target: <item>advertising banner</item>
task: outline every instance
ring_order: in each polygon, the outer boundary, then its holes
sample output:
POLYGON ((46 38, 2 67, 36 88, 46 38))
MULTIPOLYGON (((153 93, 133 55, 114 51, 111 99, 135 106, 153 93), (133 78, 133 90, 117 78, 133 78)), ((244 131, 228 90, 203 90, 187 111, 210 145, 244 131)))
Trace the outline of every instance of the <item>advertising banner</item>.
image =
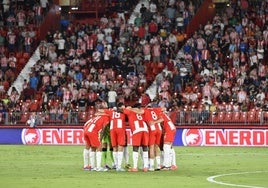
POLYGON ((264 129, 181 129, 182 133, 181 135, 181 139, 182 143, 177 143, 175 144, 186 146, 268 146, 268 130, 264 129))
MULTIPOLYGON (((177 129, 175 139, 173 145, 178 146, 244 146, 267 147, 268 145, 268 130, 264 129, 200 129, 190 128, 188 129, 177 129)), ((44 129, 32 128, 28 128, 20 129, 14 128, 9 129, 5 128, 0 130, 0 144, 14 144, 37 145, 84 145, 83 133, 83 129, 71 129, 73 128, 63 129, 50 128, 44 129)), ((128 145, 132 145, 132 136, 130 131, 128 128, 127 133, 128 141, 128 145)))

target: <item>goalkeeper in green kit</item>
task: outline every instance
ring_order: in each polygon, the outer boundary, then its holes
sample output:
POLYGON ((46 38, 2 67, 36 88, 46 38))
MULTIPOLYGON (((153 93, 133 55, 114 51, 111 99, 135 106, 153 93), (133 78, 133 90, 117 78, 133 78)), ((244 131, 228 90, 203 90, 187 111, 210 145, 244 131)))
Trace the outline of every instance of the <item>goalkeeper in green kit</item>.
POLYGON ((113 157, 113 149, 111 145, 110 134, 110 125, 107 125, 104 130, 103 134, 102 143, 102 156, 104 167, 105 168, 109 170, 111 169, 115 169, 116 168, 115 165, 113 157), (110 156, 112 163, 112 167, 110 167, 107 163, 107 158, 108 154, 110 156))

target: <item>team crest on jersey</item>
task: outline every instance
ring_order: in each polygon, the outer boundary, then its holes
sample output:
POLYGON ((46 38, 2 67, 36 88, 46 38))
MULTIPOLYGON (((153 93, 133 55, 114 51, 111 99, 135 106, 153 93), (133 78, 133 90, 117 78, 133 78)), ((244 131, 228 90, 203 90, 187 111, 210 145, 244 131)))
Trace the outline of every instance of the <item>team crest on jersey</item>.
POLYGON ((201 146, 203 141, 203 134, 201 130, 199 129, 184 129, 182 133, 182 140, 184 145, 187 146, 201 146))
POLYGON ((41 139, 41 137, 40 130, 38 129, 23 129, 21 135, 22 140, 23 144, 27 144, 30 145, 35 144, 39 144, 41 139))

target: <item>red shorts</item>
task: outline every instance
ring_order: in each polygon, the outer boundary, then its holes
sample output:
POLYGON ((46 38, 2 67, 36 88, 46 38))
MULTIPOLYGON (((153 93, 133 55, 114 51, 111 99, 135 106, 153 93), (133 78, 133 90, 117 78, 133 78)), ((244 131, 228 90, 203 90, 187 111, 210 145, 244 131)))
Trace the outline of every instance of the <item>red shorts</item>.
POLYGON ((132 136, 132 145, 135 146, 148 146, 149 142, 149 133, 145 131, 141 131, 143 132, 139 132, 133 135, 132 136))
POLYGON ((173 143, 175 137, 176 131, 177 130, 173 130, 173 131, 166 132, 164 135, 164 143, 169 142, 173 143))
POLYGON ((101 146, 101 143, 99 139, 99 135, 97 133, 87 132, 85 133, 84 134, 84 139, 87 145, 91 147, 96 147, 96 148, 101 146))
POLYGON ((112 147, 119 146, 125 146, 126 141, 125 140, 126 135, 125 130, 126 129, 112 129, 111 131, 110 129, 110 134, 112 147))
POLYGON ((149 134, 149 145, 153 145, 157 144, 159 147, 160 145, 161 140, 162 132, 161 130, 156 130, 154 131, 150 131, 149 134))

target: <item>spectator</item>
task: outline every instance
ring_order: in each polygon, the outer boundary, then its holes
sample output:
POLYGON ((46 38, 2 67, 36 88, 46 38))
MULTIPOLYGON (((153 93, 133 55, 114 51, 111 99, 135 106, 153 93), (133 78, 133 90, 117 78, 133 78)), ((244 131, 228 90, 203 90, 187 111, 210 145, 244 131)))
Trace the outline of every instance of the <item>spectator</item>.
POLYGON ((26 16, 24 10, 23 9, 19 9, 16 15, 18 23, 19 28, 20 27, 24 27, 25 25, 26 20, 26 16))
POLYGON ((79 112, 81 112, 82 110, 82 112, 86 111, 88 103, 88 101, 85 95, 83 93, 82 96, 77 100, 77 104, 79 112))
POLYGON ((0 79, 0 93, 1 99, 3 97, 6 91, 5 90, 3 83, 3 79, 0 79))
POLYGON ((59 39, 58 39, 55 41, 57 45, 57 56, 64 55, 65 55, 65 46, 66 40, 61 36, 60 35, 59 39))
POLYGON ((208 96, 204 96, 204 98, 202 100, 202 104, 205 105, 212 105, 212 103, 211 98, 210 100, 208 96))
POLYGON ((149 5, 149 11, 154 14, 157 13, 157 6, 155 2, 153 1, 151 1, 149 5))
POLYGON ((42 13, 45 14, 46 14, 47 10, 48 12, 49 5, 49 1, 47 0, 40 0, 40 4, 42 8, 42 13))
POLYGON ((9 98, 10 102, 9 100, 9 106, 12 107, 13 107, 17 104, 18 104, 20 97, 20 96, 16 88, 14 87, 12 87, 11 92, 9 98))
POLYGON ((144 14, 147 10, 147 9, 143 3, 142 2, 140 9, 140 11, 139 11, 141 15, 141 17, 144 21, 144 14))
POLYGON ((191 116, 191 122, 196 122, 194 123, 199 124, 200 122, 199 123, 200 115, 200 110, 196 107, 198 106, 194 106, 192 107, 191 116))
POLYGON ((174 6, 172 5, 171 5, 167 7, 165 11, 165 15, 169 20, 170 18, 171 22, 174 22, 176 13, 176 10, 174 6))
POLYGON ((8 48, 9 52, 15 52, 16 48, 15 44, 16 46, 16 35, 12 30, 11 28, 7 34, 7 36, 8 48))
POLYGON ((141 14, 136 13, 136 16, 134 20, 134 26, 137 28, 139 28, 141 25, 143 21, 141 16, 139 15, 141 14))
POLYGON ((201 124, 207 121, 208 119, 210 114, 209 109, 209 104, 205 103, 206 104, 202 105, 202 109, 200 115, 199 123, 201 124))
POLYGON ((246 103, 247 95, 246 91, 242 88, 243 89, 239 89, 237 95, 237 101, 239 105, 240 103, 240 105, 244 103, 245 101, 246 103))
POLYGON ((34 96, 35 92, 35 90, 31 88, 29 84, 28 83, 27 88, 24 89, 21 94, 22 95, 22 99, 25 101, 28 100, 32 100, 34 96))
POLYGON ((170 103, 169 103, 167 98, 161 98, 163 99, 158 102, 158 106, 161 107, 169 108, 170 107, 170 103))
POLYGON ((116 104, 117 94, 113 87, 108 91, 108 107, 111 108, 116 107, 116 104))
POLYGON ((52 121, 58 120, 57 119, 57 112, 58 108, 57 110, 58 107, 53 105, 51 105, 49 111, 49 120, 52 121))
POLYGON ((32 128, 36 127, 37 123, 37 117, 36 112, 32 112, 28 120, 27 119, 27 124, 32 128))
POLYGON ((43 10, 39 2, 35 2, 37 3, 33 6, 33 10, 35 14, 35 23, 37 26, 41 25, 41 23, 43 19, 43 12, 42 12, 43 10))
POLYGON ((118 18, 123 21, 124 24, 126 21, 125 14, 125 10, 122 2, 119 2, 117 7, 116 10, 118 18))

